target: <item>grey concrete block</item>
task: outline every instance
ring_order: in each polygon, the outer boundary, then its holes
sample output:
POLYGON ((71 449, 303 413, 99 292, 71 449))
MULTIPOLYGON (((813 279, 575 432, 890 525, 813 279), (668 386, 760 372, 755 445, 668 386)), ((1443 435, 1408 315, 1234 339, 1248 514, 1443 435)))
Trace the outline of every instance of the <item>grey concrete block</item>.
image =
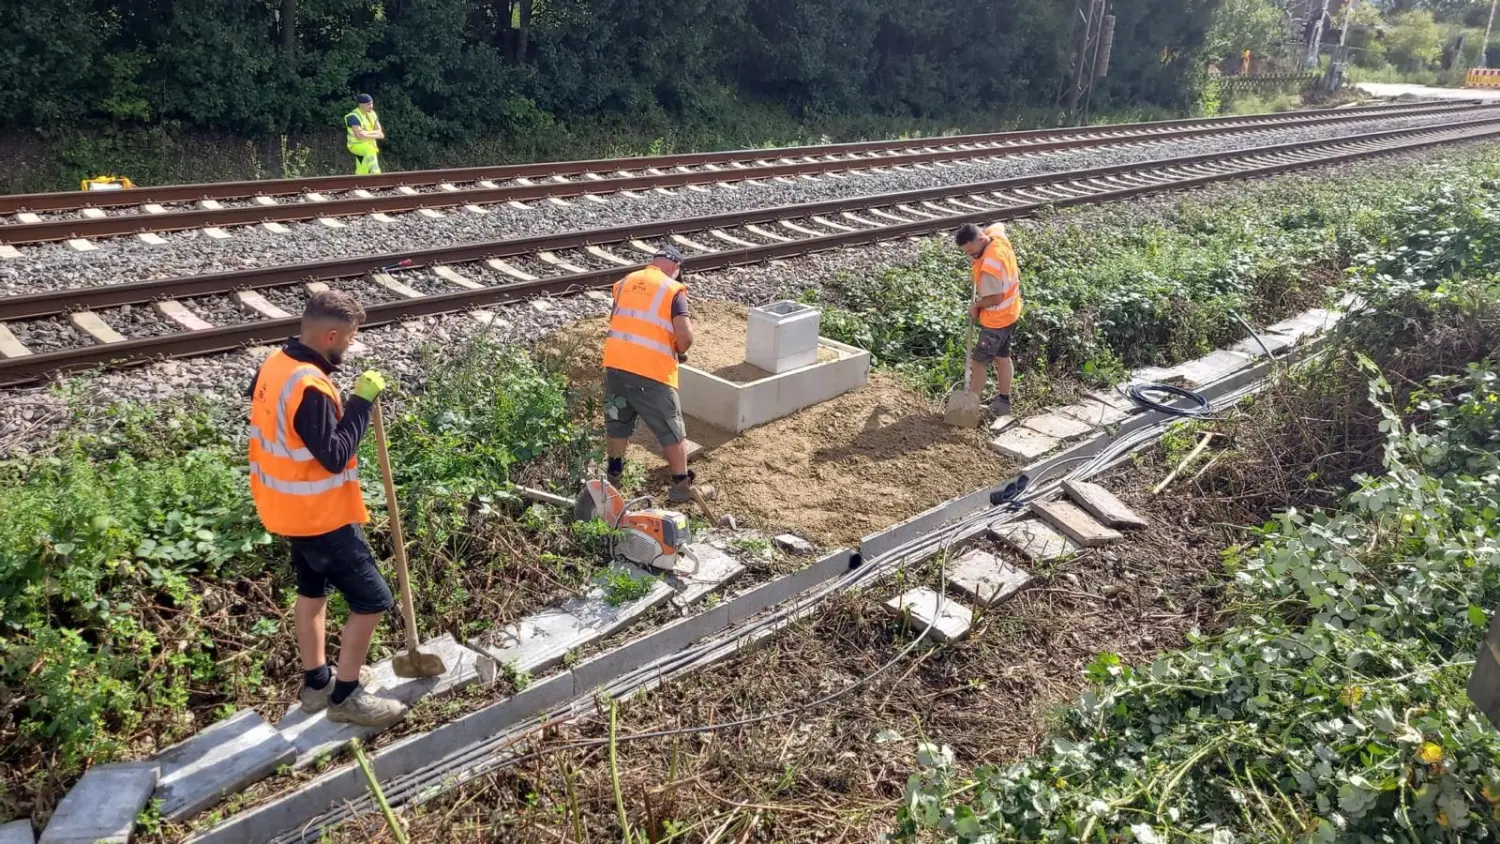
POLYGON ((368 794, 366 781, 358 769, 351 764, 321 775, 289 794, 233 816, 187 840, 191 844, 246 844, 269 841, 302 825, 307 820, 347 802, 356 800, 368 794))
POLYGON ((1238 370, 1248 367, 1254 360, 1250 357, 1234 351, 1220 349, 1202 357, 1179 365, 1172 370, 1181 377, 1187 388, 1196 389, 1219 380, 1238 370))
POLYGON ((1093 426, 1061 411, 1055 411, 1023 419, 1021 424, 1027 428, 1058 440, 1066 440, 1085 435, 1093 431, 1093 426))
POLYGON ((1086 548, 1096 547, 1122 540, 1124 535, 1113 529, 1101 524, 1081 508, 1068 501, 1056 500, 1034 503, 1031 508, 1034 513, 1077 544, 1086 548))
POLYGON ((90 768, 58 805, 40 839, 40 844, 124 844, 130 840, 136 817, 146 805, 157 785, 160 768, 155 762, 106 764, 90 768))
POLYGON ((918 630, 931 629, 930 636, 941 642, 955 641, 966 634, 972 622, 972 611, 956 599, 941 595, 923 586, 909 591, 886 602, 886 607, 896 613, 908 615, 918 630))
POLYGON ((697 556, 699 563, 698 570, 690 575, 669 574, 663 579, 677 594, 671 599, 676 607, 685 608, 694 604, 742 573, 745 567, 726 553, 705 543, 695 543, 688 546, 697 556))
POLYGON ((1030 579, 1030 575, 1025 571, 1009 564, 998 556, 979 549, 969 549, 949 564, 948 583, 969 598, 984 606, 991 606, 1004 600, 1023 587, 1030 579))
MULTIPOLYGON (((392 658, 373 665, 374 677, 367 690, 375 695, 398 700, 409 705, 424 697, 448 693, 478 682, 480 654, 459 644, 448 634, 421 643, 421 651, 429 653, 436 653, 443 658, 446 670, 442 676, 427 678, 396 678, 392 658)), ((304 713, 294 704, 276 725, 282 736, 296 748, 297 754, 294 767, 300 769, 345 746, 351 739, 368 737, 378 732, 372 729, 328 720, 326 710, 312 715, 304 713)))
POLYGON ((1032 561, 1041 562, 1072 556, 1078 552, 1078 547, 1071 541, 1044 523, 1030 518, 992 527, 991 532, 996 539, 1010 546, 1032 561))
POLYGON ((846 549, 841 549, 821 559, 809 567, 781 577, 741 594, 726 604, 729 624, 734 625, 771 607, 792 599, 804 592, 839 575, 848 570, 848 563, 852 553, 846 549))
POLYGON ((0 844, 35 844, 35 836, 30 821, 24 819, 0 825, 0 844))
POLYGON ((1109 405, 1093 400, 1086 400, 1078 404, 1060 408, 1058 412, 1079 420, 1095 427, 1100 427, 1117 423, 1128 417, 1133 411, 1133 406, 1121 408, 1109 405))
POLYGON ((587 694, 641 668, 678 652, 695 642, 727 627, 729 614, 726 607, 721 606, 700 614, 679 620, 612 650, 572 667, 575 696, 587 694))
POLYGON ((1283 334, 1263 330, 1256 332, 1260 339, 1260 343, 1253 337, 1247 337, 1230 347, 1230 351, 1249 356, 1263 358, 1266 352, 1261 346, 1261 342, 1274 355, 1279 354, 1295 342, 1294 338, 1283 334))
POLYGON ((867 351, 826 339, 820 339, 818 344, 835 352, 838 358, 744 383, 730 381, 686 364, 679 368, 680 385, 679 394, 684 414, 726 430, 737 432, 783 417, 863 386, 868 381, 870 357, 867 351))
POLYGON ((1002 455, 1013 459, 1025 461, 1035 459, 1057 448, 1061 442, 1058 438, 1044 434, 1024 426, 1009 429, 990 441, 989 445, 991 449, 1002 455))
POLYGON ((1304 340, 1333 326, 1337 320, 1336 315, 1327 309, 1313 308, 1296 316, 1266 327, 1266 331, 1287 336, 1295 344, 1299 344, 1304 340))
POLYGON ((774 544, 785 552, 798 555, 810 555, 815 551, 810 542, 793 534, 785 533, 774 537, 774 544))
POLYGON ((1063 486, 1067 496, 1099 521, 1108 526, 1118 528, 1144 528, 1150 523, 1135 512, 1110 491, 1097 484, 1082 481, 1064 480, 1063 486))
POLYGON ((156 755, 152 761, 160 765, 160 776, 154 798, 161 801, 160 812, 163 818, 176 822, 186 820, 219 802, 224 797, 239 791, 275 772, 279 766, 292 764, 297 754, 292 744, 254 710, 244 709, 156 755))
POLYGON ((1086 398, 1117 409, 1132 410, 1137 409, 1135 402, 1128 396, 1113 389, 1101 390, 1091 391, 1084 394, 1086 398))

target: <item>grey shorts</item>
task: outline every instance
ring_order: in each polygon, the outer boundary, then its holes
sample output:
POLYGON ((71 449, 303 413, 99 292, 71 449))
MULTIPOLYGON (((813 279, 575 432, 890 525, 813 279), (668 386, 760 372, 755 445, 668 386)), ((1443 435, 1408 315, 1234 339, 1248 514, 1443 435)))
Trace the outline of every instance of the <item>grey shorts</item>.
POLYGON ((624 440, 634 434, 637 418, 643 419, 662 446, 669 446, 686 439, 685 428, 677 391, 666 384, 629 372, 606 368, 604 386, 604 408, 607 437, 624 440))
POLYGON ((972 360, 976 363, 983 365, 991 362, 996 359, 1010 358, 1010 346, 1015 324, 1002 328, 981 328, 978 340, 972 354, 972 360))

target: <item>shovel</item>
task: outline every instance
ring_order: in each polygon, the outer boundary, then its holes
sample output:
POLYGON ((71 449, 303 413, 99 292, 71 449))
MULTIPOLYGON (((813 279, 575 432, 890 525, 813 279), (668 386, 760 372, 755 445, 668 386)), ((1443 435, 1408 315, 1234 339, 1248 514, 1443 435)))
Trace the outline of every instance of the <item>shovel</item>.
POLYGON ((386 496, 403 613, 405 621, 408 650, 394 657, 393 668, 397 677, 414 678, 440 676, 447 671, 445 663, 438 654, 420 652, 420 641, 415 620, 415 613, 399 512, 391 468, 380 403, 378 397, 374 404, 373 420, 380 465, 386 496))
POLYGON ((977 428, 981 421, 981 406, 980 397, 968 390, 972 361, 973 322, 972 317, 968 323, 965 344, 965 364, 963 380, 958 389, 948 396, 944 417, 944 422, 949 425, 962 428, 977 428))

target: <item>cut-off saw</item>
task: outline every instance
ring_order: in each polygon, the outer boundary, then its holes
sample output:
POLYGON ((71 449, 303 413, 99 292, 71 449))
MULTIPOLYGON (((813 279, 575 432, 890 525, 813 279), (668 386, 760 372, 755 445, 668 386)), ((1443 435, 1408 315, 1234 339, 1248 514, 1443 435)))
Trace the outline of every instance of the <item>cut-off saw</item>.
POLYGON ((687 543, 692 542, 688 517, 680 512, 652 507, 648 495, 629 500, 604 478, 588 480, 574 502, 574 517, 579 520, 599 519, 617 531, 611 549, 613 555, 637 564, 685 576, 697 574, 699 560, 687 543), (639 509, 630 509, 642 501, 646 506, 639 509))

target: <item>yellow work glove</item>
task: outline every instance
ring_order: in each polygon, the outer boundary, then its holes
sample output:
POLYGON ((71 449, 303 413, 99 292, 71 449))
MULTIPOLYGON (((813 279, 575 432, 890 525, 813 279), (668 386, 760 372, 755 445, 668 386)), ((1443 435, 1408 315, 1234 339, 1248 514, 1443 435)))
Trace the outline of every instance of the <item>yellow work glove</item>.
POLYGON ((357 380, 354 389, 355 395, 373 403, 386 386, 383 376, 375 370, 366 370, 357 380))

